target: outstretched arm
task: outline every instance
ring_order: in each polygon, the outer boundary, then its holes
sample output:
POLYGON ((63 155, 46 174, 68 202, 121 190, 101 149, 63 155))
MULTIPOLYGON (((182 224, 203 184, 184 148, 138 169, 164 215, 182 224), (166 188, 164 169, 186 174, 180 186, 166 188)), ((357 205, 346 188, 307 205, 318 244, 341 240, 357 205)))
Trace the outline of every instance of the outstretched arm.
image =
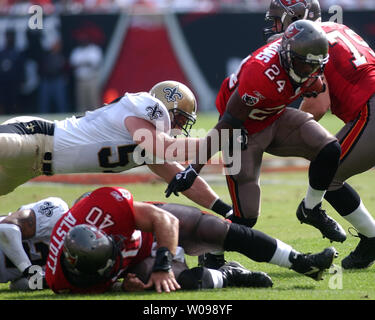
POLYGON ((168 292, 180 289, 180 287, 176 280, 171 267, 173 255, 175 254, 178 242, 179 230, 179 223, 178 219, 166 211, 150 204, 139 202, 134 202, 134 212, 136 229, 148 232, 153 232, 155 235, 158 248, 154 267, 149 281, 144 288, 148 288, 154 286, 157 292, 168 292))
MULTIPOLYGON (((191 188, 183 192, 185 196, 202 207, 212 210, 220 215, 225 216, 232 210, 231 206, 223 202, 211 187, 207 183, 203 178, 197 177, 193 184, 191 188)), ((156 174, 162 178, 168 183, 170 182, 177 173, 183 171, 184 167, 180 164, 174 162, 172 163, 167 163, 159 165, 149 165, 149 168, 156 174)))
POLYGON ((199 152, 197 152, 194 163, 188 166, 184 171, 177 173, 165 191, 166 197, 168 197, 173 193, 177 195, 180 192, 187 190, 192 186, 200 171, 207 162, 202 162, 199 160, 201 157, 200 153, 205 153, 207 161, 219 151, 220 151, 223 143, 221 140, 223 130, 228 130, 229 135, 229 139, 232 139, 233 129, 241 129, 244 123, 247 119, 250 112, 252 109, 243 102, 237 90, 235 90, 228 101, 226 110, 221 118, 214 128, 210 130, 206 137, 199 143, 199 152), (218 139, 218 143, 214 143, 212 142, 218 139))

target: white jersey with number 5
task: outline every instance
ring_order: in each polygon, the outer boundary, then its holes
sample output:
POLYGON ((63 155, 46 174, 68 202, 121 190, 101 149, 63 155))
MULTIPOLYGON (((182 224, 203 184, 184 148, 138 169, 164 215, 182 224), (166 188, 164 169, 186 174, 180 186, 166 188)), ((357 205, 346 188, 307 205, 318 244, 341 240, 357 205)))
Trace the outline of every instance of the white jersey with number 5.
MULTIPOLYGON (((34 211, 36 219, 35 234, 32 238, 23 241, 24 250, 32 263, 44 266, 48 255, 50 238, 53 228, 62 215, 69 210, 68 205, 62 199, 55 197, 50 197, 40 201, 22 206, 19 210, 30 209, 34 211)), ((9 259, 5 256, 0 249, 0 283, 5 283, 16 279, 22 276, 20 272, 9 259)), ((4 215, 0 220, 5 219, 4 215)))
POLYGON ((159 100, 145 92, 135 94, 127 93, 119 100, 107 106, 102 107, 93 111, 86 112, 85 116, 77 118, 73 117, 59 121, 55 121, 53 156, 53 173, 105 172, 119 172, 128 170, 141 164, 133 159, 133 152, 137 145, 133 140, 124 123, 127 117, 132 116, 144 119, 155 125, 157 129, 169 133, 170 131, 170 119, 168 111, 164 104, 159 100))

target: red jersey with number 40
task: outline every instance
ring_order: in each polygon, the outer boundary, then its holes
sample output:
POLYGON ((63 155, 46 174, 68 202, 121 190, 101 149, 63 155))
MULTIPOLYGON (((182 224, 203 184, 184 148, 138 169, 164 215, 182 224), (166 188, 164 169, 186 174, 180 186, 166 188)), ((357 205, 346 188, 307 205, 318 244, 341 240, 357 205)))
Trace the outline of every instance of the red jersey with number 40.
POLYGON ((124 188, 116 187, 104 187, 94 190, 88 197, 84 198, 71 208, 68 212, 64 214, 56 224, 51 235, 50 247, 46 265, 46 279, 49 287, 56 293, 69 292, 79 292, 83 293, 92 292, 106 292, 112 284, 122 272, 130 265, 137 263, 150 255, 152 246, 153 238, 152 233, 135 230, 134 212, 133 205, 133 197, 131 193, 124 188), (115 276, 107 282, 85 288, 79 288, 69 283, 65 277, 60 263, 64 240, 66 235, 71 228, 80 224, 86 224, 93 225, 104 232, 109 235, 121 235, 126 238, 124 248, 121 253, 122 255, 122 265, 118 259, 116 268, 117 272, 115 276))
POLYGON ((262 47, 243 60, 237 72, 224 80, 222 84, 216 100, 216 106, 221 116, 225 111, 227 103, 232 93, 237 88, 243 102, 249 106, 249 118, 244 124, 249 134, 261 131, 280 117, 286 106, 290 104, 300 96, 307 89, 299 88, 295 89, 291 83, 288 75, 281 65, 279 53, 281 38, 262 47))
POLYGON ((346 123, 356 118, 363 106, 365 106, 370 97, 375 93, 375 53, 363 39, 352 30, 344 25, 331 22, 325 22, 320 25, 326 33, 329 41, 329 52, 330 56, 329 61, 326 66, 324 74, 327 80, 330 92, 331 106, 331 112, 346 123))

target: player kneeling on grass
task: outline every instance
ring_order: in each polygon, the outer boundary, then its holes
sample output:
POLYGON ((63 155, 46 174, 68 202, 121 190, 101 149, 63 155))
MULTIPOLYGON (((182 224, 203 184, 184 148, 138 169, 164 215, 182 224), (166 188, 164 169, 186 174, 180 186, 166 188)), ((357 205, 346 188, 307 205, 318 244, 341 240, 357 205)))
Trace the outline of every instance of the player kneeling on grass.
MULTIPOLYGON (((172 265, 179 245, 189 255, 198 255, 210 251, 221 250, 238 252, 257 262, 267 262, 291 269, 319 281, 324 271, 330 267, 337 253, 334 248, 327 248, 318 254, 303 254, 296 251, 290 246, 259 231, 227 221, 213 215, 205 213, 196 208, 177 204, 145 203, 134 201, 130 192, 120 187, 104 187, 95 190, 75 204, 57 223, 52 233, 49 253, 46 266, 46 279, 49 287, 56 293, 84 293, 109 291, 118 279, 133 268, 152 256, 152 248, 155 239, 157 248, 153 265, 140 274, 146 275, 142 289, 154 288, 159 292, 171 292, 181 288, 190 289, 198 289, 200 285, 209 287, 230 286, 267 287, 272 285, 271 279, 265 274, 248 271, 236 263, 229 263, 217 271, 204 268, 194 268, 175 275, 172 265)), ((127 277, 139 283, 134 274, 127 277)), ((125 281, 124 288, 128 288, 125 281)))

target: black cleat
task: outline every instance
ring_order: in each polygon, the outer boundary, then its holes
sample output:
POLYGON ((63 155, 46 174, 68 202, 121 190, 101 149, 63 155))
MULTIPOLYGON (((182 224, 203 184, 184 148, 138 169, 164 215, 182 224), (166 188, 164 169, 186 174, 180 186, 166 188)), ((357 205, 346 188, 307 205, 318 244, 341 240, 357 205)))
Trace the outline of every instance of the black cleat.
POLYGON ((360 240, 357 246, 354 251, 353 251, 346 257, 342 260, 341 264, 344 269, 362 269, 370 267, 375 261, 375 237, 369 238, 363 235, 358 233, 360 240))
POLYGON ((322 275, 325 270, 330 268, 332 264, 334 258, 338 256, 336 249, 332 247, 324 249, 322 252, 315 254, 303 254, 292 251, 288 259, 293 263, 291 269, 297 272, 305 275, 312 278, 317 281, 322 280, 322 275))
POLYGON ((325 237, 332 241, 343 242, 346 240, 346 234, 343 228, 333 219, 326 214, 325 210, 321 209, 321 203, 317 205, 312 209, 306 209, 303 200, 298 207, 296 213, 297 217, 301 223, 305 223, 315 227, 322 233, 323 237, 325 237))
POLYGON ((261 287, 263 288, 272 287, 273 283, 271 278, 267 274, 263 272, 255 272, 248 270, 241 265, 237 262, 232 261, 227 263, 218 269, 223 275, 224 284, 222 285, 225 287, 261 287))
POLYGON ((225 264, 226 262, 224 255, 225 254, 216 254, 210 253, 206 253, 199 256, 198 257, 198 264, 199 266, 217 270, 225 264))

